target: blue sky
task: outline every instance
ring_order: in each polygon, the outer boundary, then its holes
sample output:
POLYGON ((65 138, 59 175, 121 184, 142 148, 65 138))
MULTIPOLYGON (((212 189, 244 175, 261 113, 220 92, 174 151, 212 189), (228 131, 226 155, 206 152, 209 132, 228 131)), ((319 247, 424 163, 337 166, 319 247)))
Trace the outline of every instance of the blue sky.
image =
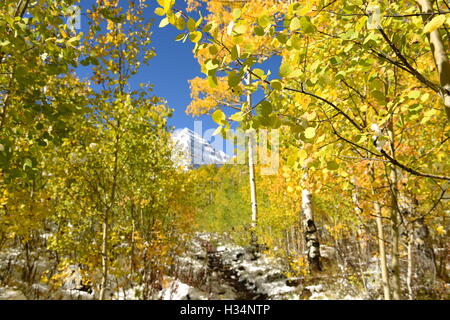
MULTIPOLYGON (((135 87, 140 83, 149 83, 155 86, 153 92, 156 96, 162 97, 167 100, 168 104, 174 111, 172 118, 169 119, 169 125, 178 128, 182 128, 187 127, 194 130, 194 120, 202 120, 203 129, 216 128, 216 124, 211 120, 209 116, 204 116, 195 118, 185 113, 185 109, 190 102, 190 93, 188 81, 197 76, 204 76, 200 71, 200 67, 192 52, 193 45, 189 40, 184 43, 175 41, 175 37, 181 32, 174 27, 169 25, 164 28, 158 28, 160 17, 153 13, 157 5, 156 1, 149 1, 150 5, 146 10, 146 14, 149 19, 155 19, 152 28, 152 45, 155 49, 156 55, 150 62, 148 66, 143 66, 140 71, 132 80, 131 86, 135 87)), ((81 2, 82 14, 95 3, 95 0, 85 0, 81 2)), ((86 17, 81 16, 81 25, 82 31, 86 31, 87 25, 86 17)), ((80 67, 77 71, 81 77, 86 76, 85 68, 80 67)), ((181 0, 177 0, 177 8, 185 8, 185 2, 181 0)))
MULTIPOLYGON (((153 85, 153 94, 165 99, 170 107, 174 110, 173 116, 168 121, 169 125, 177 129, 181 129, 186 127, 194 131, 194 120, 201 120, 202 132, 202 136, 207 129, 214 130, 218 125, 207 115, 195 118, 185 113, 186 108, 190 102, 190 92, 188 80, 192 79, 198 76, 204 77, 204 74, 200 72, 200 67, 192 52, 194 45, 189 40, 184 43, 175 41, 175 37, 181 32, 174 27, 169 25, 164 28, 158 27, 161 18, 154 13, 154 9, 158 6, 156 1, 149 1, 149 7, 145 12, 146 17, 153 20, 151 40, 157 56, 151 59, 148 66, 142 66, 140 72, 131 79, 131 87, 134 88, 138 87, 139 83, 148 83, 153 85)), ((81 31, 86 32, 88 26, 86 18, 83 14, 89 8, 97 1, 93 0, 82 0, 81 3, 81 31)), ((269 67, 275 75, 280 63, 280 57, 274 57, 262 65, 257 67, 267 70, 269 67)), ((211 138, 209 134, 204 138, 218 147, 217 143, 221 144, 221 138, 217 136, 211 138)), ((80 67, 76 70, 80 77, 87 77, 89 68, 80 67)), ((181 10, 185 9, 186 5, 184 0, 176 0, 176 7, 181 10)), ((253 95, 253 100, 256 104, 263 96, 261 90, 253 95)), ((204 17, 206 12, 201 12, 204 17)), ((127 3, 124 1, 120 1, 119 3, 127 3)))

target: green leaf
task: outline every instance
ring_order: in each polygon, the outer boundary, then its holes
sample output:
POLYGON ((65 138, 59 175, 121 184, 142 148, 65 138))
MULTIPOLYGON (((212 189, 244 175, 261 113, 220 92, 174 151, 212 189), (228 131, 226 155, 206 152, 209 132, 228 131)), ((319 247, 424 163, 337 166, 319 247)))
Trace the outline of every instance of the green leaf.
POLYGON ((363 42, 364 46, 365 45, 367 44, 368 46, 372 45, 376 45, 377 38, 377 34, 376 34, 372 32, 373 33, 371 33, 367 36, 363 42))
POLYGON ((186 38, 186 34, 182 33, 178 35, 177 35, 175 39, 177 41, 181 41, 185 36, 186 38))
POLYGON ((292 48, 299 50, 301 49, 303 44, 302 43, 302 39, 297 35, 292 35, 290 39, 287 41, 290 41, 290 44, 292 48))
POLYGON ((242 112, 238 112, 236 113, 231 116, 230 117, 231 120, 240 122, 241 121, 244 119, 244 113, 242 112))
POLYGON ((4 40, 6 41, 0 41, 0 46, 7 46, 11 43, 10 42, 9 40, 4 40))
POLYGON ((80 39, 82 35, 81 33, 76 36, 71 38, 67 41, 67 43, 68 45, 73 46, 77 44, 80 39))
POLYGON ((195 20, 190 17, 189 18, 187 23, 187 27, 190 32, 193 32, 196 28, 196 24, 195 20))
POLYGON ((234 10, 233 8, 232 16, 233 14, 233 19, 236 20, 240 18, 241 14, 241 9, 237 8, 235 8, 234 10))
POLYGON ((272 23, 272 19, 268 16, 267 15, 263 15, 263 16, 258 17, 257 22, 260 27, 264 29, 272 23))
POLYGON ((218 52, 218 50, 216 46, 214 45, 210 45, 208 49, 210 54, 213 55, 217 54, 218 52))
POLYGON ((259 26, 255 26, 253 30, 255 34, 255 35, 260 36, 264 36, 265 32, 263 28, 259 26))
POLYGON ((28 158, 25 158, 23 166, 23 170, 26 170, 27 167, 31 168, 33 167, 32 160, 28 158))
POLYGON ((42 139, 37 139, 36 141, 39 146, 46 147, 48 145, 46 141, 42 139))
POLYGON ((311 22, 310 18, 305 16, 301 16, 300 19, 301 30, 306 33, 311 33, 315 32, 315 27, 311 22))
POLYGON ((244 34, 247 30, 247 25, 243 24, 239 24, 235 26, 233 30, 238 34, 244 34))
POLYGON ((340 80, 345 79, 346 73, 342 71, 340 71, 336 74, 335 78, 336 80, 340 80))
POLYGON ((282 33, 278 33, 276 37, 279 42, 283 44, 285 44, 286 43, 288 39, 288 35, 282 33))
POLYGON ((234 45, 231 51, 231 59, 233 60, 237 60, 240 56, 240 49, 239 45, 235 44, 237 45, 234 45))
POLYGON ((301 149, 298 153, 298 159, 300 163, 303 163, 304 160, 307 159, 308 155, 307 151, 303 149, 301 149))
POLYGON ((421 91, 417 90, 412 90, 414 91, 410 91, 408 94, 408 97, 411 99, 415 99, 419 98, 419 97, 421 93, 421 91))
POLYGON ((265 116, 269 115, 272 111, 273 109, 272 105, 269 101, 265 100, 259 104, 258 109, 261 114, 265 116))
POLYGON ((342 62, 340 58, 338 57, 333 57, 329 60, 330 62, 333 66, 336 66, 342 62))
POLYGON ((355 5, 358 5, 359 6, 363 4, 363 0, 350 0, 351 3, 355 5))
POLYGON ((282 84, 280 80, 276 79, 275 79, 270 82, 271 87, 275 90, 281 90, 282 88, 282 84))
POLYGON ((80 64, 84 66, 88 66, 90 63, 90 57, 87 58, 80 61, 80 64))
POLYGON ((224 113, 221 109, 217 109, 212 115, 212 119, 218 124, 221 125, 225 125, 226 123, 226 117, 224 113))
POLYGON ((233 87, 239 84, 241 80, 237 73, 234 71, 233 71, 228 74, 228 85, 231 87, 233 87))
POLYGON ((380 103, 384 103, 385 101, 385 95, 382 91, 378 90, 375 90, 371 92, 372 97, 373 97, 380 103))
POLYGON ((330 170, 337 170, 339 168, 339 164, 336 161, 332 160, 333 161, 328 161, 327 164, 327 169, 330 170))
POLYGON ((211 31, 213 27, 213 24, 212 23, 208 23, 210 24, 206 24, 203 28, 202 31, 206 33, 211 31))
POLYGON ((252 70, 254 74, 258 76, 260 78, 265 78, 265 73, 262 69, 258 68, 256 68, 252 70))
POLYGON ((292 71, 291 67, 289 63, 284 63, 280 66, 279 73, 280 77, 287 77, 292 71))
POLYGON ((217 87, 218 84, 217 77, 213 76, 208 76, 208 82, 210 86, 211 87, 213 88, 217 87))

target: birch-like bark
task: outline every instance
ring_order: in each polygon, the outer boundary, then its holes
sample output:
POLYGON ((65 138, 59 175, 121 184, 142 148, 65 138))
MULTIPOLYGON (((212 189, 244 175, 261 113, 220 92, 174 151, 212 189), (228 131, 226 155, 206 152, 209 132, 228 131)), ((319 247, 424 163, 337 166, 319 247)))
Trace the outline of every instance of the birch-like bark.
MULTIPOLYGON (((430 44, 430 46, 437 69, 439 75, 441 90, 440 94, 444 104, 448 120, 450 121, 450 63, 446 51, 442 37, 438 29, 426 35, 427 36, 430 44)), ((433 13, 433 5, 432 1, 428 0, 416 0, 419 5, 422 13, 433 13)), ((433 15, 423 15, 423 20, 425 25, 433 16, 433 15)))
POLYGON ((368 290, 367 281, 363 271, 363 268, 366 266, 368 258, 368 249, 367 242, 364 238, 364 229, 363 216, 362 218, 363 211, 360 205, 359 196, 359 188, 357 185, 356 178, 352 177, 351 181, 355 188, 352 193, 352 198, 354 206, 355 213, 357 217, 361 222, 357 230, 358 245, 360 253, 358 256, 359 264, 358 272, 360 272, 360 276, 362 280, 364 288, 367 293, 368 290))
POLYGON ((355 213, 361 222, 361 223, 358 229, 357 228, 358 242, 359 246, 361 255, 360 257, 363 263, 366 263, 368 254, 367 242, 366 242, 363 237, 364 231, 363 233, 364 226, 362 218, 363 211, 360 205, 359 196, 359 189, 356 183, 356 179, 352 178, 351 180, 353 185, 355 186, 355 188, 352 193, 352 198, 354 206, 355 213))
MULTIPOLYGON (((252 244, 256 249, 257 245, 257 240, 256 231, 258 215, 257 199, 256 192, 256 185, 254 167, 254 153, 255 141, 256 137, 254 135, 250 135, 249 138, 248 148, 249 168, 249 177, 250 187, 251 203, 252 217, 251 222, 252 220, 251 227, 251 238, 252 244)), ((252 107, 252 99, 250 91, 247 95, 247 100, 249 111, 252 107)), ((248 73, 247 84, 250 85, 251 83, 251 75, 252 74, 248 73)))
POLYGON ((430 237, 429 230, 425 222, 423 216, 419 218, 415 219, 414 238, 415 248, 417 252, 417 257, 416 261, 417 269, 417 273, 418 277, 423 284, 427 284, 434 283, 437 272, 435 256, 432 243, 430 237))
POLYGON ((391 300, 390 286, 389 279, 387 264, 385 244, 385 239, 383 227, 382 214, 381 208, 380 204, 376 201, 375 206, 376 221, 378 234, 378 240, 380 260, 380 266, 382 278, 383 290, 385 300, 391 300))
POLYGON ((99 297, 100 300, 104 300, 106 291, 108 274, 108 244, 109 232, 109 228, 108 209, 104 214, 102 226, 102 274, 101 287, 99 297))
POLYGON ((405 189, 399 192, 397 204, 398 203, 399 211, 404 221, 408 221, 406 225, 406 231, 408 236, 407 245, 407 267, 406 284, 408 292, 408 297, 411 301, 414 299, 413 284, 412 285, 413 280, 414 264, 415 263, 413 246, 414 248, 414 220, 416 216, 416 212, 417 202, 415 199, 414 195, 405 188, 405 189))
MULTIPOLYGON (((311 271, 322 271, 320 260, 320 245, 318 237, 318 231, 315 224, 314 219, 312 200, 312 195, 307 188, 303 188, 302 193, 302 211, 306 246, 309 264, 310 264, 311 271)), ((306 180, 307 174, 306 172, 303 181, 304 183, 306 180)))
MULTIPOLYGON (((391 300, 390 287, 386 256, 385 239, 384 233, 382 216, 382 212, 380 204, 376 201, 374 205, 376 220, 378 239, 380 265, 383 291, 385 300, 391 300)), ((372 184, 375 179, 375 171, 373 162, 372 162, 369 167, 372 184)), ((377 196, 376 190, 372 186, 372 195, 377 196)))
MULTIPOLYGON (((392 239, 391 256, 392 254, 391 263, 391 268, 393 272, 392 282, 393 296, 394 300, 400 300, 401 298, 400 264, 399 249, 400 236, 399 227, 399 213, 397 200, 398 198, 398 180, 396 168, 392 167, 389 174, 390 178, 391 194, 391 225, 392 239)), ((395 159, 395 137, 393 127, 393 119, 391 118, 388 125, 388 129, 389 145, 390 149, 391 157, 395 159)))
POLYGON ((130 211, 131 215, 132 224, 131 241, 130 263, 130 278, 131 278, 134 272, 135 266, 135 227, 134 208, 134 203, 131 203, 130 211))
POLYGON ((413 231, 411 227, 409 231, 408 242, 408 255, 407 262, 408 260, 407 275, 407 279, 406 279, 408 291, 409 299, 412 300, 414 299, 413 291, 412 287, 413 269, 413 246, 414 240, 413 231))

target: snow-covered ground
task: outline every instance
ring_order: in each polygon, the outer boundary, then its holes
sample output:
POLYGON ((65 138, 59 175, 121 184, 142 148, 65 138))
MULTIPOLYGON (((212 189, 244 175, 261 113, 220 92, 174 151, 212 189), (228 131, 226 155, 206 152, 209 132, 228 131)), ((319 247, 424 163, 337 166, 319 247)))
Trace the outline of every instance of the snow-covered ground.
MULTIPOLYGON (((336 253, 332 247, 321 246, 322 259, 334 262, 336 270, 302 278, 287 278, 286 262, 254 251, 251 247, 238 246, 220 235, 205 233, 198 233, 191 237, 186 237, 186 250, 174 259, 176 268, 171 275, 163 275, 160 288, 151 290, 149 298, 159 300, 199 300, 212 299, 219 300, 248 299, 294 299, 324 300, 381 299, 380 270, 377 257, 373 257, 358 275, 364 277, 364 285, 336 261, 336 253)), ((22 300, 31 297, 35 299, 95 299, 94 293, 86 292, 82 284, 80 267, 75 265, 68 266, 63 281, 63 285, 55 290, 44 283, 40 282, 40 276, 35 277, 34 283, 27 285, 23 279, 23 271, 27 263, 18 250, 11 249, 0 252, 0 275, 4 281, 6 275, 8 285, 0 286, 0 300, 22 300)), ((122 288, 115 292, 110 292, 107 296, 113 299, 126 300, 142 299, 143 288, 139 286, 122 288)), ((52 267, 51 258, 43 252, 31 252, 35 259, 34 266, 36 274, 41 274, 52 267)))
MULTIPOLYGON (((366 295, 357 292, 352 284, 344 277, 319 277, 315 279, 287 278, 286 273, 286 266, 283 261, 263 254, 253 252, 251 248, 242 247, 225 240, 218 235, 205 233, 197 233, 189 242, 188 249, 178 260, 180 267, 180 274, 190 274, 189 279, 170 279, 170 284, 158 294, 157 299, 281 299, 296 300, 300 299, 319 300, 334 300, 338 299, 351 300, 356 300, 368 299, 366 295), (200 280, 196 279, 196 275, 201 275, 200 280)), ((374 283, 373 279, 378 277, 377 261, 375 258, 366 275, 372 282, 372 286, 376 287, 380 283, 374 283)), ((334 248, 323 246, 324 258, 329 259, 336 259, 336 253, 334 248)))
POLYGON ((228 266, 237 273, 238 278, 248 289, 267 297, 267 299, 299 299, 299 293, 302 288, 298 286, 289 286, 290 280, 283 273, 283 268, 280 262, 274 258, 270 258, 263 254, 254 254, 248 249, 231 244, 225 244, 217 247, 217 251, 221 256, 224 265, 228 266))

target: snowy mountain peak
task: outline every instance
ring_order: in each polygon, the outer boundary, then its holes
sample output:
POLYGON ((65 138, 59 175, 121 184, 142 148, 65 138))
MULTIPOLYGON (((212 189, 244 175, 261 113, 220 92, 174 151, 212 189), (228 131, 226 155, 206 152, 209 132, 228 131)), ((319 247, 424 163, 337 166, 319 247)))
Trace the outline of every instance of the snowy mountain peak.
POLYGON ((231 158, 220 149, 224 146, 213 146, 199 134, 187 128, 183 128, 175 131, 172 135, 175 147, 174 148, 174 153, 173 157, 176 164, 188 167, 191 166, 196 168, 202 165, 216 164, 220 165, 225 163, 231 158))

